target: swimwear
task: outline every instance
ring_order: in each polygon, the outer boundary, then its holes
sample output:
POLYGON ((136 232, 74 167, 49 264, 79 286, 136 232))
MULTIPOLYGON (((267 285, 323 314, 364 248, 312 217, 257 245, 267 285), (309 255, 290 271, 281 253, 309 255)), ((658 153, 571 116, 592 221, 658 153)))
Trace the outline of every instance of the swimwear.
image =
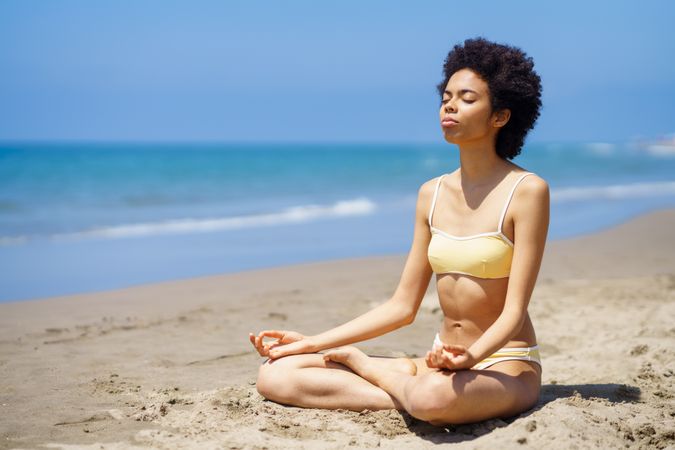
MULTIPOLYGON (((536 343, 534 346, 528 347, 504 347, 499 350, 478 363, 471 368, 475 370, 483 370, 498 362, 510 360, 518 360, 531 361, 536 363, 542 368, 539 351, 539 347, 536 343)), ((434 341, 434 346, 442 346, 443 344, 437 332, 434 341)))
POLYGON ((437 274, 455 273, 469 275, 480 278, 491 279, 508 277, 510 273, 514 244, 502 232, 502 227, 507 209, 517 186, 524 177, 533 174, 527 171, 517 179, 503 207, 497 231, 477 234, 463 237, 454 236, 432 226, 432 218, 442 178, 445 174, 440 176, 437 183, 429 214, 429 225, 432 235, 428 248, 428 259, 433 271, 437 274))

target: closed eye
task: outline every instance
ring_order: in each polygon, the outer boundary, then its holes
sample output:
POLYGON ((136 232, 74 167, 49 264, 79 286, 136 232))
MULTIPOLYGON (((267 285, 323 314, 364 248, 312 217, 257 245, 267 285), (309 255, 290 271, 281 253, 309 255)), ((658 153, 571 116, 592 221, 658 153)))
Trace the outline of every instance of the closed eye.
MULTIPOLYGON (((475 101, 476 100, 472 100, 464 99, 463 101, 466 103, 474 103, 475 101)), ((449 100, 450 99, 445 99, 440 103, 444 104, 448 102, 449 100)))

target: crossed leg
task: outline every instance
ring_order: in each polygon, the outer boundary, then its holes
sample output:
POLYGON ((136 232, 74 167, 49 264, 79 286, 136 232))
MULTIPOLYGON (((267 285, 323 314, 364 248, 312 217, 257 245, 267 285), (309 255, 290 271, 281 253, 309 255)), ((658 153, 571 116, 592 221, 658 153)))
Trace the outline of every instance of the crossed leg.
POLYGON ((388 393, 412 416, 436 425, 471 423, 498 417, 509 417, 529 409, 538 401, 541 382, 541 372, 536 363, 521 361, 504 361, 491 366, 492 370, 461 370, 455 371, 431 370, 417 376, 396 373, 372 363, 372 359, 355 347, 347 346, 329 351, 328 357, 349 367, 356 373, 388 393))
MULTIPOLYGON (((268 360, 260 367, 257 383, 257 390, 264 397, 278 403, 310 408, 361 410, 403 409, 402 405, 388 393, 355 373, 345 365, 335 362, 324 360, 324 355, 315 353, 286 356, 277 360, 268 360)), ((411 360, 402 358, 398 359, 371 357, 373 364, 395 374, 413 376, 417 371, 417 367, 411 360)))
POLYGON ((295 355, 267 362, 261 366, 257 386, 261 395, 275 402, 297 406, 316 408, 362 410, 396 409, 405 410, 412 416, 436 425, 468 423, 499 417, 509 417, 529 409, 537 403, 542 375, 535 363, 520 361, 506 361, 498 363, 485 370, 442 371, 426 368, 422 359, 408 360, 378 358, 370 357, 353 347, 342 347, 329 352, 332 361, 324 361, 324 355, 318 354, 295 355))

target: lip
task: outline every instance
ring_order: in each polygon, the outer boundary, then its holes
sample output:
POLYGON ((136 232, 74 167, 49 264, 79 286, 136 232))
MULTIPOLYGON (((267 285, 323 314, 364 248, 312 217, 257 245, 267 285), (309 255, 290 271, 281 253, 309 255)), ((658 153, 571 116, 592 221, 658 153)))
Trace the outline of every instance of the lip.
POLYGON ((459 122, 456 121, 456 120, 449 117, 444 117, 441 122, 441 125, 444 127, 452 127, 458 124, 459 122))

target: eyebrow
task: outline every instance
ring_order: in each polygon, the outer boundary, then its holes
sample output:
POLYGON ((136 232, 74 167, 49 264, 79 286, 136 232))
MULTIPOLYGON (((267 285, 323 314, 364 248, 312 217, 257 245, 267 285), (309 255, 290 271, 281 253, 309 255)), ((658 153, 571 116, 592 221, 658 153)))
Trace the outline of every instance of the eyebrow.
MULTIPOLYGON (((478 94, 477 92, 470 89, 462 89, 459 91, 459 95, 462 95, 466 93, 471 93, 478 94)), ((444 94, 448 94, 452 95, 452 93, 450 91, 446 90, 445 89, 444 94)))

